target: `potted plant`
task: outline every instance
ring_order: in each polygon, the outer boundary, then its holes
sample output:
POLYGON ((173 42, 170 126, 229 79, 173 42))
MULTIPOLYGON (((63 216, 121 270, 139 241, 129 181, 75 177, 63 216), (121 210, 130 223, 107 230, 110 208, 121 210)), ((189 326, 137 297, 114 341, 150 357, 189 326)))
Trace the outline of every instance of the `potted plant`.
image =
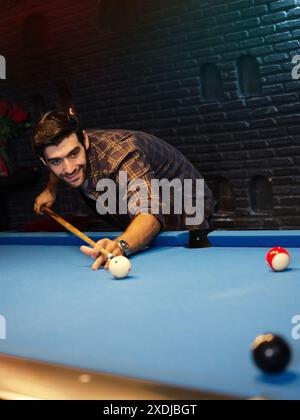
POLYGON ((7 154, 6 149, 7 144, 10 139, 19 136, 26 128, 30 127, 29 118, 29 113, 26 112, 21 105, 17 104, 11 104, 6 101, 0 101, 0 176, 6 177, 13 173, 13 166, 7 154))

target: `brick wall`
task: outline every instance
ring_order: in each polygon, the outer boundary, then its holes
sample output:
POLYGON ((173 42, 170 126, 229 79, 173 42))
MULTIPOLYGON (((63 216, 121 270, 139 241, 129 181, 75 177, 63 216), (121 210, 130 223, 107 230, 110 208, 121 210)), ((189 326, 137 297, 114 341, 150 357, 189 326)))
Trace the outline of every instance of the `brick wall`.
MULTIPOLYGON (((300 82, 292 79, 292 58, 300 52, 300 0, 269 1, 259 0, 226 1, 222 0, 101 0, 59 0, 48 3, 31 0, 3 2, 7 6, 1 8, 0 53, 7 58, 7 81, 0 80, 1 97, 9 97, 25 103, 35 119, 42 112, 53 107, 74 103, 86 127, 120 128, 148 131, 162 138, 180 149, 204 175, 219 198, 220 205, 215 217, 215 227, 260 228, 286 227, 298 228, 300 224, 300 123, 300 82), (264 207, 264 196, 268 202, 264 207)), ((32 201, 46 180, 45 175, 37 185, 9 198, 11 229, 20 229, 25 221, 33 218, 32 201)), ((31 155, 29 134, 25 137, 11 143, 10 153, 18 163, 39 164, 31 155)), ((57 207, 63 212, 85 213, 89 210, 81 204, 76 192, 64 189, 57 207)))

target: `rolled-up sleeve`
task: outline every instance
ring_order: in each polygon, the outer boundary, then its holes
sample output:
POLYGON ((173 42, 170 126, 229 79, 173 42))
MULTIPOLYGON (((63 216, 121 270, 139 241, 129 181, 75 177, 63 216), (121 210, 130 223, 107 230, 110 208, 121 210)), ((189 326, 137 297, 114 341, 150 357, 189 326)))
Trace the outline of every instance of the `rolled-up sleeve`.
POLYGON ((152 168, 144 153, 138 149, 127 153, 119 163, 115 179, 119 187, 123 192, 120 198, 127 206, 127 210, 131 220, 133 220, 138 214, 152 214, 160 223, 163 230, 166 226, 166 220, 163 211, 163 204, 159 194, 153 187, 156 177, 152 168), (119 177, 121 172, 126 172, 126 189, 125 187, 123 178, 119 177))

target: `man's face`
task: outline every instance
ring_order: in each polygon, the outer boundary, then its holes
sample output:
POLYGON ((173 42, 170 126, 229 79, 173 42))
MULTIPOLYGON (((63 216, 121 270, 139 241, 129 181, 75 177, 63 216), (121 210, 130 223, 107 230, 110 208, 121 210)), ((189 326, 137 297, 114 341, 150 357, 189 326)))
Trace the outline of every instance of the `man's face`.
POLYGON ((46 148, 44 154, 46 163, 50 171, 54 173, 59 178, 73 188, 77 188, 83 185, 86 177, 87 160, 84 146, 80 143, 76 134, 74 133, 65 139, 57 146, 50 146, 46 148))

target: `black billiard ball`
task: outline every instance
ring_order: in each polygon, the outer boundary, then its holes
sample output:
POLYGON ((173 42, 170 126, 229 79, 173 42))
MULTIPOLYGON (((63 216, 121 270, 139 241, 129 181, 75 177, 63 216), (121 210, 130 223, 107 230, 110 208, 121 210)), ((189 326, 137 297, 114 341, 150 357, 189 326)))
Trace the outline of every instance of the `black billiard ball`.
POLYGON ((289 364, 292 356, 290 347, 284 339, 278 336, 271 334, 267 334, 257 337, 252 346, 252 352, 253 358, 256 364, 264 373, 271 374, 276 374, 284 372, 289 364))

